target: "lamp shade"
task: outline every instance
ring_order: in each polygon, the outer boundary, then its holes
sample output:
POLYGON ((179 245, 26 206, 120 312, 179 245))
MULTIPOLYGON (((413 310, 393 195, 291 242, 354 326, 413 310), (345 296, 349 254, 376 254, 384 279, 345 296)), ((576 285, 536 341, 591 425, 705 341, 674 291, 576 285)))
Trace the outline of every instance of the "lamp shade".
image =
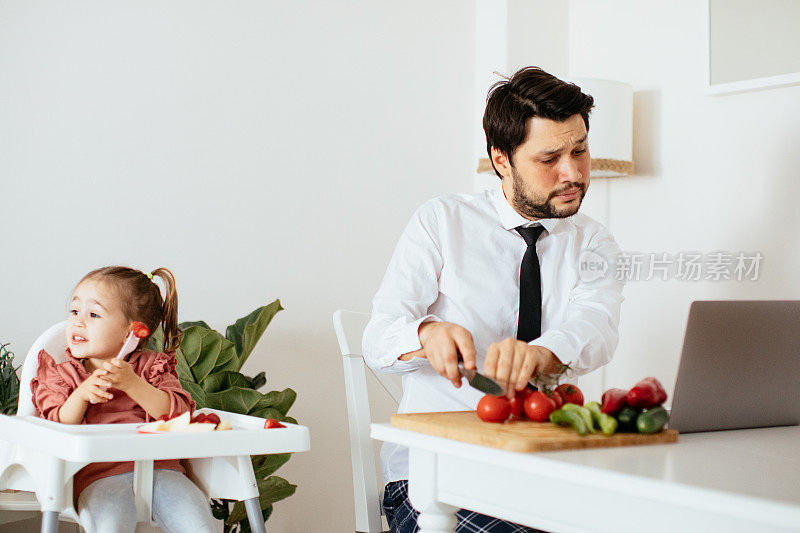
POLYGON ((590 95, 594 98, 594 107, 590 113, 589 149, 592 158, 591 169, 591 177, 615 177, 633 174, 634 167, 632 152, 633 100, 633 90, 631 85, 617 81, 588 78, 568 78, 564 79, 579 86, 583 93, 590 95))
MULTIPOLYGON (((563 79, 580 87, 583 93, 590 95, 594 98, 594 107, 590 113, 589 148, 591 156, 591 178, 619 177, 632 174, 634 170, 632 155, 633 96, 632 86, 623 82, 599 79, 570 77, 563 79)), ((477 169, 479 173, 495 173, 488 158, 481 158, 477 169)))

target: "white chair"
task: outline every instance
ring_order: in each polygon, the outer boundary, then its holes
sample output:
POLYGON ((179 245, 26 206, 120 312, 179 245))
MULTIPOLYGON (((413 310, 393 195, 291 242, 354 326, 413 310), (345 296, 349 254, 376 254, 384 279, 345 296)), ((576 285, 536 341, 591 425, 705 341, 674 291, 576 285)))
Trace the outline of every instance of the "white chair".
MULTIPOLYGON (((28 492, 5 492, 0 500, 0 509, 21 510, 41 509, 35 495, 36 487, 46 483, 58 483, 61 487, 64 506, 59 512, 43 512, 42 531, 56 531, 59 519, 78 523, 87 533, 93 533, 87 520, 78 515, 72 504, 72 475, 86 464, 70 463, 60 472, 49 472, 40 453, 8 442, 4 442, 0 434, 0 491, 11 490, 28 492)), ((191 479, 210 498, 223 498, 245 501, 251 528, 255 533, 265 531, 252 464, 249 456, 237 457, 221 457, 189 459, 184 461, 191 479)), ((36 416, 37 412, 31 399, 30 381, 36 375, 38 364, 38 354, 43 348, 58 362, 66 347, 65 338, 66 321, 53 325, 34 342, 24 362, 20 380, 20 389, 17 416, 36 416)), ((137 505, 137 532, 161 531, 152 520, 152 493, 153 461, 136 461, 134 473, 134 489, 137 505)), ((203 409, 196 412, 216 413, 222 418, 235 420, 252 417, 210 409, 203 409)))
POLYGON ((383 490, 379 490, 379 475, 375 460, 373 443, 370 437, 371 407, 367 384, 367 368, 397 406, 402 396, 402 387, 398 376, 375 372, 365 364, 361 350, 363 332, 370 318, 370 314, 341 310, 337 310, 332 317, 343 361, 350 435, 356 524, 356 532, 371 533, 383 533, 381 496, 383 490))

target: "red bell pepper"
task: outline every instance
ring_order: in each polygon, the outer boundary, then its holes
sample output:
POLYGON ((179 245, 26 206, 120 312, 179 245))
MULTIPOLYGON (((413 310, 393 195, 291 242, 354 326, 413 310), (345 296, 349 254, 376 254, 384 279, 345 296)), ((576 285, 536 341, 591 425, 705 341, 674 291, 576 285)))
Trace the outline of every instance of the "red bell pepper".
POLYGON ((628 393, 628 391, 622 389, 614 388, 606 391, 602 396, 602 403, 601 412, 611 415, 616 415, 621 409, 627 405, 625 398, 628 393))
POLYGON ((625 398, 628 405, 635 408, 647 408, 654 407, 663 403, 667 397, 666 391, 660 382, 654 377, 646 377, 629 390, 625 398))

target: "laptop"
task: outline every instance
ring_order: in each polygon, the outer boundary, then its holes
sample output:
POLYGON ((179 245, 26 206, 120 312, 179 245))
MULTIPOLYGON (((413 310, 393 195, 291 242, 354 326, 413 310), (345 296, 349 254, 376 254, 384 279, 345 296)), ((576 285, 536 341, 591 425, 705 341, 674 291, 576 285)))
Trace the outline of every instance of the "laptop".
POLYGON ((800 425, 800 301, 694 301, 690 308, 668 426, 683 433, 793 425, 800 425))

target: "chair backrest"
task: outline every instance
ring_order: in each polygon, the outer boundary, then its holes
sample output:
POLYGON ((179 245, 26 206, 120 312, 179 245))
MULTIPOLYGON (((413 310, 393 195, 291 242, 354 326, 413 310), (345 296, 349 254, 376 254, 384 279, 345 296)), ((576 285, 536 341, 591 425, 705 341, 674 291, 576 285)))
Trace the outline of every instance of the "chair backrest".
POLYGON ((17 415, 24 416, 35 416, 37 412, 33 404, 30 387, 30 382, 36 375, 38 367, 38 354, 43 349, 54 358, 57 363, 64 361, 64 353, 67 346, 65 332, 68 321, 62 321, 49 328, 36 339, 25 358, 20 378, 20 386, 17 415))
POLYGON ((351 447, 356 525, 356 531, 371 533, 382 532, 380 497, 378 483, 378 474, 370 432, 371 417, 367 381, 367 368, 398 406, 402 395, 402 387, 397 376, 374 372, 364 362, 361 345, 364 330, 370 318, 370 314, 341 310, 337 310, 333 317, 334 327, 339 344, 343 362, 351 447))

